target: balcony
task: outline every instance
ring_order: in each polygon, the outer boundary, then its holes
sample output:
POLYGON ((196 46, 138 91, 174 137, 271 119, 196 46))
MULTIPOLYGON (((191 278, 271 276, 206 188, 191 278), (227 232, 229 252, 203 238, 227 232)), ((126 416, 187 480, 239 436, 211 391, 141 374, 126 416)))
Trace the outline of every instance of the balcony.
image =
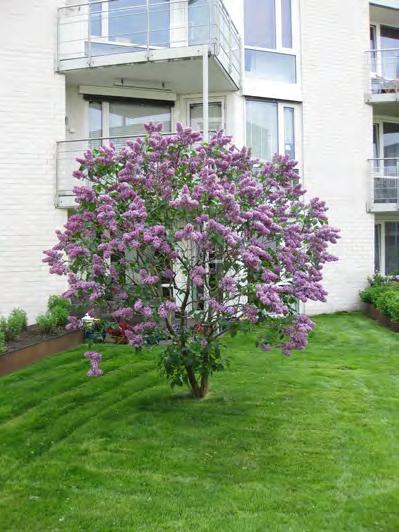
POLYGON ((58 12, 58 71, 66 74, 68 83, 83 84, 112 84, 115 79, 128 79, 129 83, 136 80, 149 83, 162 83, 164 87, 180 93, 196 92, 202 88, 200 62, 205 53, 209 58, 209 91, 236 90, 240 87, 241 71, 241 48, 239 34, 221 0, 100 0, 87 3, 81 3, 60 8, 58 12))
POLYGON ((395 212, 399 210, 399 189, 398 185, 399 175, 399 158, 387 158, 383 159, 369 159, 371 182, 371 200, 369 208, 370 212, 395 212))
POLYGON ((369 85, 367 92, 367 100, 373 104, 387 104, 399 101, 399 48, 391 48, 393 49, 373 50, 366 52, 367 63, 370 72, 369 85))
MULTIPOLYGON (((133 140, 144 135, 129 135, 125 136, 117 136, 79 139, 77 140, 69 140, 57 142, 56 167, 56 188, 55 207, 68 209, 76 206, 74 199, 73 187, 83 185, 82 181, 73 177, 73 172, 79 169, 79 164, 76 159, 80 157, 89 149, 93 149, 102 145, 108 145, 112 143, 117 149, 121 149, 129 140, 133 140)), ((214 130, 209 130, 209 136, 217 132, 214 130)), ((174 134, 169 132, 163 132, 162 135, 169 135, 174 134)))

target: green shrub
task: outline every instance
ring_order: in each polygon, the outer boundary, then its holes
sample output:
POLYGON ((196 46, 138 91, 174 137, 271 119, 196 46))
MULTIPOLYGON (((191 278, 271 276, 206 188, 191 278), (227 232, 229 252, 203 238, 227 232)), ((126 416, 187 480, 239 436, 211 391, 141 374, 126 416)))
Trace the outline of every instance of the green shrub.
POLYGON ((56 327, 64 327, 66 326, 68 322, 69 310, 60 306, 56 306, 51 309, 52 310, 47 313, 52 316, 53 319, 56 327))
POLYGON ((27 325, 27 316, 25 311, 18 308, 13 309, 8 318, 0 317, 0 330, 4 335, 6 342, 14 340, 19 336, 22 331, 26 329, 27 325))
POLYGON ((0 353, 2 353, 6 350, 5 335, 3 331, 0 331, 0 353))
POLYGON ((57 326, 55 322, 54 316, 50 313, 40 314, 36 319, 36 322, 39 330, 41 334, 49 334, 52 332, 54 332, 57 326))
POLYGON ((69 313, 71 306, 71 305, 70 301, 62 296, 54 295, 53 295, 49 297, 48 304, 47 306, 49 311, 53 311, 55 309, 61 308, 68 312, 69 313))

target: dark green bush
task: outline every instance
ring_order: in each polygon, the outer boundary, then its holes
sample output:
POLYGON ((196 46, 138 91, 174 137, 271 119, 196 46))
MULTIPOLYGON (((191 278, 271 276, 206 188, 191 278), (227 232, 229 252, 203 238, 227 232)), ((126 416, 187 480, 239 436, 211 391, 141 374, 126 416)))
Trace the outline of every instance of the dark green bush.
POLYGON ((386 314, 390 317, 390 319, 396 322, 399 322, 399 294, 398 290, 393 292, 387 292, 387 297, 385 303, 386 314))
POLYGON ((394 321, 399 321, 399 282, 388 277, 384 277, 378 274, 368 280, 370 285, 367 288, 360 292, 360 297, 363 302, 371 304, 383 314, 394 321))

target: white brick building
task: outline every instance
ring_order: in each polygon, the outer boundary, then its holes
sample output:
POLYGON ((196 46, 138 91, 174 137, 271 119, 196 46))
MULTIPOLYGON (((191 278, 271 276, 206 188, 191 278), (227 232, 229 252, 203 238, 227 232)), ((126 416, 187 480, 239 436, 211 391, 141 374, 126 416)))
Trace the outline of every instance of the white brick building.
POLYGON ((309 195, 318 195, 329 203, 331 224, 341 228, 342 238, 334 251, 341 260, 326 267, 326 284, 329 294, 328 303, 305 306, 308 313, 353 309, 359 305, 358 292, 375 269, 387 274, 399 271, 399 190, 397 185, 399 149, 399 0, 353 0, 349 3, 343 0, 162 0, 29 0, 3 0, 0 22, 0 182, 2 186, 0 213, 0 315, 19 305, 28 311, 31 322, 45 307, 48 295, 62 291, 62 282, 41 263, 42 251, 54 243, 54 229, 66 222, 72 199, 74 158, 86 148, 107 142, 122 143, 126 137, 142 134, 144 121, 163 121, 165 131, 172 131, 177 120, 199 129, 212 130, 223 127, 238 143, 252 146, 255 155, 268 159, 276 151, 296 157, 309 195))

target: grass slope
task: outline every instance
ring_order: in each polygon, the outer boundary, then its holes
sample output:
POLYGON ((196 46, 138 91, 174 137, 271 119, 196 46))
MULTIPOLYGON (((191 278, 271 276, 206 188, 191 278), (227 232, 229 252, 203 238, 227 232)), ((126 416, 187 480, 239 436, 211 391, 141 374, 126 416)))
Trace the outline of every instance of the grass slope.
POLYGON ((0 530, 63 530, 204 531, 328 531, 399 530, 398 442, 399 438, 399 336, 356 313, 319 316, 308 350, 288 360, 276 352, 263 353, 254 348, 253 337, 240 335, 225 342, 232 363, 229 370, 213 378, 211 395, 202 402, 178 398, 155 371, 155 349, 136 356, 128 347, 103 347, 105 376, 99 379, 86 379, 87 361, 82 357, 83 347, 57 355, 0 380, 0 530))

